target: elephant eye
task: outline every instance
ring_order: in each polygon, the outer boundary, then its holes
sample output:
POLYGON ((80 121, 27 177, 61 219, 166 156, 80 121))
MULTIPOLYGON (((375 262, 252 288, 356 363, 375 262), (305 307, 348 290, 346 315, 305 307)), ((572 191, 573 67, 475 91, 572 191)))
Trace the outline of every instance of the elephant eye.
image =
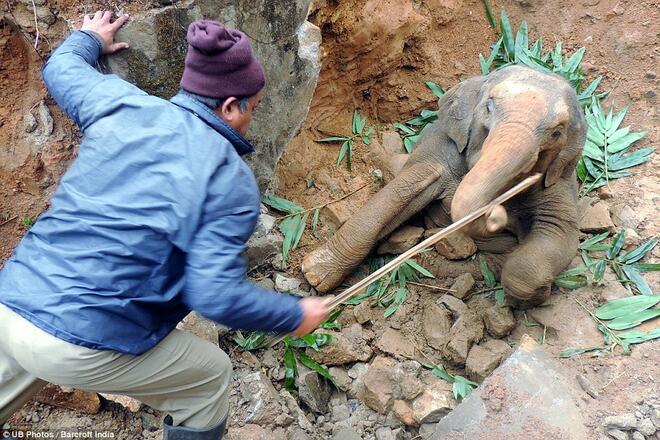
POLYGON ((486 103, 486 109, 488 113, 492 113, 494 105, 494 104, 492 99, 488 99, 486 103))
POLYGON ((551 135, 554 140, 558 139, 561 135, 561 130, 557 129, 553 131, 551 135))

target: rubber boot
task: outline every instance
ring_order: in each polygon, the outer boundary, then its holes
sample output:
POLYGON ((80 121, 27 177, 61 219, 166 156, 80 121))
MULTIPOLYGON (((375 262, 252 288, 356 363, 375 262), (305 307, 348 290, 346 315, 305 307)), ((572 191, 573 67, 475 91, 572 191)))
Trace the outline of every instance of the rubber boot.
POLYGON ((223 438, 227 420, 226 419, 214 427, 202 429, 198 429, 181 426, 172 426, 173 419, 168 414, 163 421, 163 440, 220 440, 223 438))

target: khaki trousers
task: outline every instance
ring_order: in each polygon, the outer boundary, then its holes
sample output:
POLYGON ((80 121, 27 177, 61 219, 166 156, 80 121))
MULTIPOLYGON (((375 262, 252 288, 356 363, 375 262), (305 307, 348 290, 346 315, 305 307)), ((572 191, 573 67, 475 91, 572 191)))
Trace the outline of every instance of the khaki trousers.
POLYGON ((4 305, 0 304, 0 426, 47 382, 88 391, 127 395, 161 411, 169 413, 173 420, 172 425, 201 429, 213 427, 222 422, 228 416, 230 383, 232 375, 230 359, 220 348, 211 343, 186 332, 175 330, 153 348, 139 356, 134 356, 111 351, 89 349, 63 341, 43 331, 4 305))

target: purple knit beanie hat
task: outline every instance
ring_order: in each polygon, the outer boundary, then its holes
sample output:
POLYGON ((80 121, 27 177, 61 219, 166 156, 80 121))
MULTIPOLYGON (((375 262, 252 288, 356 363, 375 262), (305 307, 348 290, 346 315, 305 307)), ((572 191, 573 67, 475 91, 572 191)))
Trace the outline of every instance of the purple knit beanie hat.
POLYGON ((225 27, 219 22, 208 20, 199 20, 190 24, 187 34, 188 47, 183 75, 180 84, 183 89, 204 96, 216 98, 239 97, 253 96, 265 86, 265 77, 263 69, 258 60, 253 56, 249 39, 243 32, 225 27))

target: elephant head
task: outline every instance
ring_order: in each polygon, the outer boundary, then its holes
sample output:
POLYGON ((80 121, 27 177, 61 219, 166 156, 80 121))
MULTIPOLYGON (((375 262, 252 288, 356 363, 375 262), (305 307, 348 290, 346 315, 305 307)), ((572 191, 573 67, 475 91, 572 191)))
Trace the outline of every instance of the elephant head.
MULTIPOLYGON (((530 68, 510 66, 481 79, 483 84, 470 102, 457 100, 451 105, 468 106, 470 117, 460 120, 452 129, 459 152, 465 155, 468 171, 459 184, 451 204, 451 217, 455 221, 484 205, 530 173, 544 173, 543 187, 550 187, 561 178, 573 175, 580 152, 585 140, 586 124, 574 90, 566 80, 557 75, 539 72, 530 68)), ((477 223, 471 230, 479 229, 477 223)))
MULTIPOLYGON (((485 205, 515 183, 531 173, 544 173, 544 179, 533 190, 537 192, 557 192, 553 187, 570 187, 556 183, 573 179, 575 166, 585 139, 586 124, 575 93, 569 83, 558 75, 539 72, 526 67, 510 66, 485 76, 468 79, 450 90, 439 101, 438 120, 423 133, 414 151, 399 173, 355 215, 341 227, 329 242, 305 257, 302 269, 309 282, 321 292, 332 289, 365 258, 377 241, 434 200, 451 201, 451 217, 456 220, 485 205)), ((492 211, 488 219, 473 224, 469 232, 473 235, 486 235, 506 225, 506 219, 492 219, 507 213, 500 207, 492 211)))

